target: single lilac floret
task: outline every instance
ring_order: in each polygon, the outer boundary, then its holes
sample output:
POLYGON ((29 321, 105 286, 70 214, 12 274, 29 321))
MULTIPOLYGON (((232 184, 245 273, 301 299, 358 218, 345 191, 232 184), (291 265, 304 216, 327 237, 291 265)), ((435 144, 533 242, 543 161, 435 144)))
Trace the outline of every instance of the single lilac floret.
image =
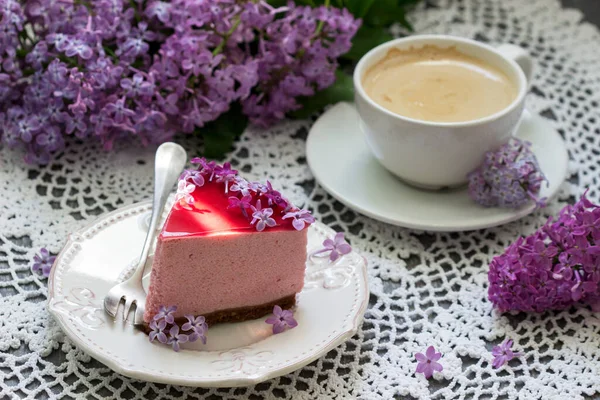
POLYGON ((256 224, 256 231, 263 231, 267 227, 272 227, 276 226, 276 221, 272 218, 273 210, 270 208, 261 208, 261 200, 259 199, 256 204, 256 207, 252 206, 252 212, 253 210, 251 225, 256 224))
POLYGON ((265 190, 263 194, 268 200, 268 204, 270 207, 273 203, 285 209, 287 208, 289 204, 286 199, 282 196, 280 192, 274 190, 270 182, 267 181, 265 190))
POLYGON ((504 365, 511 360, 516 357, 521 357, 522 353, 512 351, 513 340, 507 339, 498 346, 493 347, 492 354, 494 357, 492 364, 493 368, 499 368, 504 365))
POLYGON ((208 326, 203 316, 199 316, 195 317, 192 315, 185 315, 188 321, 182 325, 181 329, 187 332, 191 331, 188 338, 189 342, 194 342, 199 339, 201 340, 203 344, 206 344, 206 334, 208 330, 208 326))
POLYGON ((228 200, 229 205, 228 205, 227 209, 232 209, 239 208, 244 216, 244 217, 248 218, 248 214, 246 210, 253 208, 250 202, 252 201, 252 196, 246 195, 241 198, 241 199, 234 196, 229 197, 228 200))
POLYGON ((196 188, 195 184, 189 183, 185 180, 179 180, 178 185, 177 192, 175 196, 175 204, 183 208, 188 209, 192 209, 192 206, 195 202, 194 198, 191 194, 196 188))
POLYGON ((151 330, 149 334, 149 338, 150 342, 157 340, 161 343, 166 344, 167 342, 167 337, 164 332, 167 322, 163 319, 158 320, 154 320, 148 325, 151 330))
POLYGON ((177 310, 177 306, 163 306, 161 305, 158 312, 153 318, 154 321, 158 321, 163 320, 167 323, 170 324, 174 324, 174 314, 177 310))
POLYGON ((51 269, 55 261, 56 256, 51 256, 49 252, 46 248, 41 248, 39 254, 34 255, 34 262, 31 268, 33 272, 43 275, 45 277, 49 277, 51 269))
POLYGON ((329 258, 330 262, 334 262, 343 255, 350 253, 352 250, 351 246, 345 241, 343 232, 337 232, 333 239, 326 239, 323 243, 324 248, 315 252, 314 255, 322 253, 330 252, 329 258))
POLYGON ((298 325, 297 321, 293 317, 293 312, 290 310, 284 310, 279 306, 275 304, 273 311, 273 315, 265 320, 266 323, 273 325, 272 330, 273 334, 277 334, 281 333, 287 329, 292 329, 298 325))
POLYGON ((180 180, 187 181, 185 182, 189 182, 191 181, 197 187, 201 187, 205 184, 205 180, 203 175, 200 171, 194 170, 185 170, 180 177, 180 180))
POLYGON ((178 352, 180 349, 180 344, 188 342, 189 338, 187 334, 180 333, 180 329, 178 325, 173 325, 169 331, 169 336, 167 342, 167 344, 171 345, 174 351, 178 352))
POLYGON ((255 185, 255 183, 251 183, 239 176, 234 177, 234 183, 230 187, 231 192, 240 192, 242 196, 246 196, 251 195, 252 192, 257 192, 255 185))
POLYGON ((196 157, 191 160, 192 165, 193 164, 199 164, 199 169, 202 174, 207 176, 209 177, 209 181, 213 181, 212 180, 214 176, 216 166, 216 162, 214 161, 207 161, 204 157, 200 158, 196 157))
POLYGON ((225 182, 225 193, 228 193, 228 186, 230 182, 234 181, 238 171, 232 169, 230 164, 231 163, 227 162, 222 165, 224 166, 217 165, 214 170, 214 174, 217 182, 225 182))
POLYGON ((297 230, 302 230, 307 224, 311 224, 315 222, 315 219, 308 210, 299 210, 297 211, 288 212, 284 215, 282 219, 286 219, 293 218, 292 223, 293 227, 297 230))
POLYGON ((426 379, 431 378, 435 372, 440 372, 443 370, 443 366, 438 362, 443 354, 436 352, 434 346, 429 346, 427 349, 425 354, 421 353, 416 353, 415 357, 418 363, 416 369, 416 373, 423 373, 426 379))

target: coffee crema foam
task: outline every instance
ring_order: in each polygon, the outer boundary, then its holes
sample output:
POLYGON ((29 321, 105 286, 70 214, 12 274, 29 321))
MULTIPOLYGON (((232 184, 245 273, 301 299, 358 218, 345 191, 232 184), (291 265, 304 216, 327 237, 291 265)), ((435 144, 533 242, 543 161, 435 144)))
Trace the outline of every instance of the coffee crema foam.
POLYGON ((455 47, 441 48, 429 45, 417 49, 413 48, 405 50, 391 49, 384 58, 371 67, 363 76, 362 85, 368 96, 380 105, 394 113, 414 119, 435 122, 461 122, 475 120, 497 113, 511 104, 517 96, 518 88, 501 70, 483 61, 459 52, 455 47))

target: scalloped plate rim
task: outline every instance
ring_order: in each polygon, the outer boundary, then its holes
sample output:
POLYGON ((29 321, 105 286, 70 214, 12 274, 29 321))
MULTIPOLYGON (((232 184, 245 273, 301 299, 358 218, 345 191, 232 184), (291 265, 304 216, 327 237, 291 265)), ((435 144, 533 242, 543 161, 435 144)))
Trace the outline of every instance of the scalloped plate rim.
MULTIPOLYGON (((328 109, 316 120, 309 131, 306 143, 306 157, 309 168, 317 183, 334 198, 349 208, 366 216, 392 225, 429 232, 451 232, 470 231, 494 227, 515 221, 535 211, 535 205, 530 203, 516 210, 508 210, 496 208, 486 208, 487 215, 478 218, 474 217, 459 223, 441 219, 436 221, 424 221, 410 217, 408 213, 392 216, 389 211, 370 204, 365 206, 364 199, 357 199, 356 194, 349 194, 347 187, 360 188, 363 183, 358 179, 352 179, 352 185, 345 185, 330 174, 323 160, 330 159, 331 148, 323 149, 323 138, 336 135, 327 132, 329 120, 336 123, 336 129, 350 126, 351 116, 359 117, 353 102, 339 102, 328 109)), ((559 158, 555 161, 561 171, 551 177, 552 188, 543 189, 542 193, 550 200, 557 194, 569 171, 569 161, 567 149, 564 141, 549 122, 525 109, 524 115, 531 116, 529 126, 548 126, 555 146, 554 150, 559 158)), ((419 189, 411 186, 394 177, 380 165, 370 153, 362 137, 362 132, 358 132, 356 137, 351 136, 351 141, 363 140, 366 156, 374 161, 368 168, 372 170, 371 175, 381 177, 407 193, 416 193, 423 196, 452 194, 453 199, 466 195, 466 187, 454 189, 447 192, 438 192, 419 189), (394 179, 388 179, 390 175, 394 179)), ((414 200, 395 199, 399 205, 407 209, 416 204, 414 200)), ((474 210, 483 208, 473 202, 467 208, 474 210)), ((343 169, 346 164, 337 163, 338 170, 343 169)), ((356 125, 349 129, 360 130, 356 119, 356 125)), ((529 130, 520 126, 518 132, 529 130)), ((336 157, 337 162, 341 159, 336 157)))
MULTIPOLYGON (((96 347, 87 343, 89 339, 82 338, 73 327, 76 322, 57 308, 54 295, 55 275, 58 266, 65 256, 65 251, 77 244, 78 240, 73 237, 77 235, 83 235, 86 231, 94 229, 102 222, 123 213, 146 206, 149 210, 152 202, 148 200, 124 206, 103 215, 68 235, 66 243, 57 256, 48 279, 48 310, 65 334, 79 347, 85 352, 114 371, 128 377, 159 383, 198 387, 234 387, 249 386, 290 373, 307 365, 341 344, 357 333, 363 320, 364 314, 366 310, 370 293, 368 285, 367 263, 365 258, 361 256, 361 262, 356 274, 358 280, 362 280, 364 288, 364 295, 362 300, 356 308, 353 316, 350 320, 351 326, 342 331, 321 348, 285 366, 269 371, 258 372, 244 376, 218 379, 212 378, 190 378, 153 373, 129 367, 120 363, 96 347)), ((332 229, 323 225, 327 230, 332 229)))

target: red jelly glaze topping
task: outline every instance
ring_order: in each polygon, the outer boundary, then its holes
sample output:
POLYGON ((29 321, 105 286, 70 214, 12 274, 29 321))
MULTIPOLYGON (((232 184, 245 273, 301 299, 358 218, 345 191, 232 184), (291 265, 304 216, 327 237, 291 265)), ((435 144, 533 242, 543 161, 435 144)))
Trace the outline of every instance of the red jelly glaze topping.
MULTIPOLYGON (((228 199, 232 196, 239 197, 239 192, 233 192, 225 193, 225 183, 209 182, 208 178, 203 187, 197 187, 192 193, 194 203, 191 210, 175 206, 171 211, 166 221, 160 236, 164 239, 179 237, 200 236, 207 236, 219 234, 259 233, 255 225, 250 225, 252 218, 252 209, 247 209, 248 219, 244 216, 240 208, 228 209, 229 203, 228 199)), ((276 221, 277 225, 273 227, 265 227, 265 231, 285 231, 294 230, 290 219, 282 220, 283 215, 281 207, 274 205, 268 206, 268 199, 263 196, 254 195, 251 204, 256 205, 256 200, 261 199, 262 208, 273 208, 272 218, 276 221)))

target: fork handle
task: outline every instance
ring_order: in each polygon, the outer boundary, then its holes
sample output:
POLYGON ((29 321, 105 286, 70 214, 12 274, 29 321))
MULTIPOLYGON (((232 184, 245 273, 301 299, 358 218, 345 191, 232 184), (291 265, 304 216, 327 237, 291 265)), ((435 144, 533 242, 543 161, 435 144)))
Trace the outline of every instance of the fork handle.
POLYGON ((130 279, 135 280, 142 280, 145 265, 156 234, 157 228, 164 208, 169 195, 173 187, 177 181, 183 169, 187 159, 187 155, 185 151, 181 146, 170 142, 161 145, 157 150, 155 158, 154 185, 154 189, 151 218, 148 230, 139 261, 134 273, 130 279))

